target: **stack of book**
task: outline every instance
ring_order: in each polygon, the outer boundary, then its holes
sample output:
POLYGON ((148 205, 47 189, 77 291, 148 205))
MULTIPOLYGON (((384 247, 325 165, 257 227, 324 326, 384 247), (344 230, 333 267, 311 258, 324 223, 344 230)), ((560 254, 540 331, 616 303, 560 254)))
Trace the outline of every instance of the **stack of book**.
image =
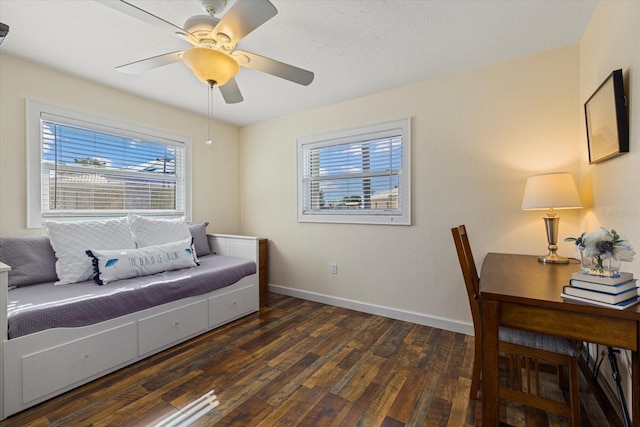
POLYGON ((580 272, 574 272, 568 286, 564 286, 561 296, 564 298, 598 305, 618 309, 624 309, 640 302, 640 297, 638 294, 637 279, 634 278, 632 273, 626 273, 622 272, 616 277, 608 277, 588 274, 580 272))

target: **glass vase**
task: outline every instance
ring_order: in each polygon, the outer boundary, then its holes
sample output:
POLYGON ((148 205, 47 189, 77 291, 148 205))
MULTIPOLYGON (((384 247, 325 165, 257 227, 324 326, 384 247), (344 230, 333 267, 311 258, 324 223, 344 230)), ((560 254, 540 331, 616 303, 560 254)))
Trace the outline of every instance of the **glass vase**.
POLYGON ((620 266, 621 262, 611 257, 609 258, 603 259, 599 257, 585 257, 582 250, 580 251, 581 259, 582 272, 586 274, 608 277, 618 277, 620 274, 620 266))

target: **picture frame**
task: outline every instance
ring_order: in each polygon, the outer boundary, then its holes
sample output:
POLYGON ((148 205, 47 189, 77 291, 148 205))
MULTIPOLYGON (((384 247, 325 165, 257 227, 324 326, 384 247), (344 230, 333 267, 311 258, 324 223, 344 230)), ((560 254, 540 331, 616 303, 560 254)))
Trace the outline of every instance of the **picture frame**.
POLYGON ((619 69, 612 72, 584 104, 589 158, 589 164, 596 164, 620 155, 629 151, 629 131, 626 100, 624 93, 623 71, 619 69))

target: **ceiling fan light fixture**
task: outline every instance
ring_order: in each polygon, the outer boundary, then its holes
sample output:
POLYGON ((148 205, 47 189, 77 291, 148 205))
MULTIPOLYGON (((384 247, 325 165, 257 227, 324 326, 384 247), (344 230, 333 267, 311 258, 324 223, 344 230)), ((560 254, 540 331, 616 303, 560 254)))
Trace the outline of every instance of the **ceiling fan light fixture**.
POLYGON ((210 81, 214 81, 217 86, 221 86, 225 84, 239 72, 239 65, 237 61, 229 55, 214 49, 194 47, 185 51, 183 55, 183 61, 193 72, 199 80, 208 85, 210 81))
POLYGON ((170 32, 193 46, 191 49, 154 56, 117 67, 118 71, 130 74, 138 74, 156 68, 182 61, 187 65, 198 78, 211 89, 214 85, 219 86, 222 97, 227 104, 235 104, 243 101, 243 96, 234 76, 238 74, 240 66, 245 67, 305 86, 309 85, 314 79, 314 73, 273 59, 249 52, 236 50, 237 44, 245 37, 279 13, 270 0, 233 0, 227 9, 227 0, 199 0, 207 15, 198 15, 188 18, 183 28, 150 13, 124 0, 98 0, 103 4, 138 20, 170 32))

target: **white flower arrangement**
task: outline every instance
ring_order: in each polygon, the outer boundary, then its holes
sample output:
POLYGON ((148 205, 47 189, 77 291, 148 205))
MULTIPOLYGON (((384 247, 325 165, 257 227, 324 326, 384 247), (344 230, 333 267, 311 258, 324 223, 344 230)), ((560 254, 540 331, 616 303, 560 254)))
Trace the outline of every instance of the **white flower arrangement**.
POLYGON ((593 232, 583 232, 579 238, 568 237, 563 240, 567 242, 575 242, 576 248, 580 250, 583 258, 592 258, 596 260, 595 266, 592 268, 600 274, 604 273, 605 269, 603 264, 604 260, 611 259, 618 261, 624 261, 628 262, 633 261, 635 254, 633 247, 614 230, 609 231, 605 228, 601 228, 593 232))

